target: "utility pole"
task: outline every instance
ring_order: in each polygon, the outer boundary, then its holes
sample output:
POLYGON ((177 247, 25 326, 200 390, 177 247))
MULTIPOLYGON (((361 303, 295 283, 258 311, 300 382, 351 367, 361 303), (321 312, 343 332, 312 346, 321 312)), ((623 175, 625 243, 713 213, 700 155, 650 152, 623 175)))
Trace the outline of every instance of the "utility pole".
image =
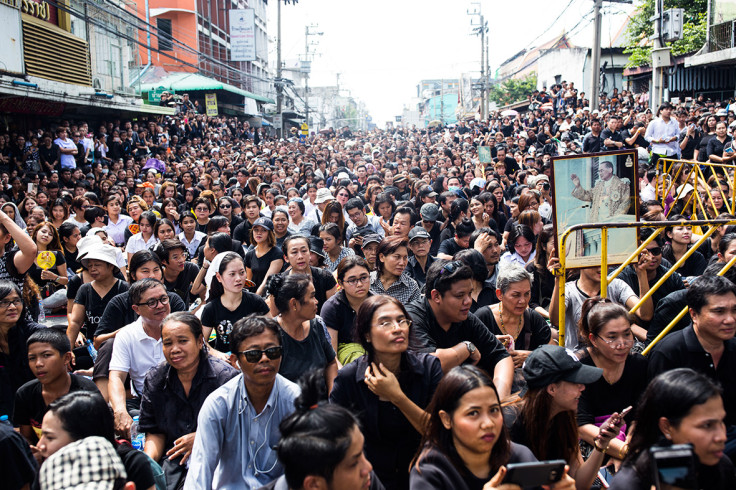
MULTIPOLYGON (((305 103, 305 123, 309 126, 309 92, 308 81, 311 68, 310 63, 311 64, 309 47, 310 45, 309 36, 319 36, 323 35, 323 32, 313 32, 312 29, 317 29, 319 25, 313 24, 305 26, 305 57, 302 63, 302 68, 305 78, 305 95, 304 99, 305 103)), ((316 42, 312 42, 311 45, 316 45, 316 42)))
POLYGON ((591 112, 599 108, 600 73, 600 62, 601 46, 600 48, 601 37, 602 17, 600 12, 603 0, 594 0, 594 35, 592 49, 591 78, 591 97, 590 101, 591 105, 591 112))
POLYGON ((442 78, 441 81, 440 98, 441 96, 440 102, 441 112, 440 116, 440 120, 443 126, 444 126, 444 78, 442 78))
POLYGON ((277 136, 281 137, 283 130, 283 119, 282 115, 283 93, 282 71, 281 52, 281 42, 282 38, 281 33, 281 0, 276 0, 277 6, 277 62, 276 79, 277 103, 277 111, 278 117, 281 122, 280 126, 277 129, 277 136))
MULTIPOLYGON (((601 39, 602 18, 601 9, 603 0, 594 0, 594 35, 591 53, 591 87, 590 91, 591 95, 590 101, 591 107, 591 111, 599 109, 600 87, 600 75, 601 39)), ((611 3, 620 3, 631 4, 634 0, 604 0, 611 3)), ((655 0, 656 3, 660 0, 655 0)))
MULTIPOLYGON (((471 16, 479 16, 479 24, 473 30, 474 34, 479 35, 481 40, 481 66, 480 79, 481 99, 480 103, 481 119, 485 120, 488 113, 488 109, 486 92, 487 88, 486 77, 486 35, 488 32, 488 26, 481 12, 481 7, 479 2, 473 2, 474 7, 472 11, 467 10, 467 14, 471 16)), ((475 25, 472 21, 471 19, 471 25, 475 25)))
POLYGON ((655 14, 650 20, 654 21, 654 33, 652 37, 653 42, 652 57, 652 83, 650 101, 650 107, 656 115, 659 106, 664 102, 664 86, 665 70, 672 65, 671 52, 671 48, 666 45, 664 35, 662 28, 663 20, 663 4, 662 0, 655 0, 655 14))

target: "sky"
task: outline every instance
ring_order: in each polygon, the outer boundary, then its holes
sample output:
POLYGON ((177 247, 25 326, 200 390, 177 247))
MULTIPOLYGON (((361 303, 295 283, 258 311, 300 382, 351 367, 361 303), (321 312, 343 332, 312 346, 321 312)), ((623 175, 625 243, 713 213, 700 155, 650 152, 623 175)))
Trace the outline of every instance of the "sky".
MULTIPOLYGON (((421 79, 457 78, 465 72, 479 77, 481 45, 479 36, 473 35, 471 21, 477 26, 478 16, 468 15, 468 11, 481 11, 489 27, 489 55, 492 73, 504 61, 522 49, 544 43, 568 30, 577 46, 592 45, 592 0, 516 0, 509 2, 494 0, 471 1, 405 0, 379 0, 367 1, 345 0, 299 0, 298 4, 282 5, 282 60, 289 60, 303 56, 305 48, 305 25, 316 24, 323 35, 310 39, 319 43, 309 49, 315 52, 309 86, 335 86, 336 74, 340 72, 340 87, 365 104, 374 122, 381 128, 408 107, 417 95, 416 87, 421 79)), ((604 3, 602 44, 614 36, 634 6, 604 3)), ((276 0, 270 0, 268 7, 268 37, 276 40, 276 0)), ((276 53, 273 41, 269 54, 269 62, 275 67, 276 53)))

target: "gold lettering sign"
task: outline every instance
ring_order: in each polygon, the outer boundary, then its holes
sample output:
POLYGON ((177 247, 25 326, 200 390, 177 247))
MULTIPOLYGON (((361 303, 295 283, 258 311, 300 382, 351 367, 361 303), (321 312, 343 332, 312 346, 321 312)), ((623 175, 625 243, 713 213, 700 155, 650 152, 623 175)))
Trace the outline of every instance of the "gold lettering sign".
POLYGON ((50 21, 50 7, 46 1, 36 2, 32 0, 21 0, 21 10, 22 12, 46 21, 50 21))

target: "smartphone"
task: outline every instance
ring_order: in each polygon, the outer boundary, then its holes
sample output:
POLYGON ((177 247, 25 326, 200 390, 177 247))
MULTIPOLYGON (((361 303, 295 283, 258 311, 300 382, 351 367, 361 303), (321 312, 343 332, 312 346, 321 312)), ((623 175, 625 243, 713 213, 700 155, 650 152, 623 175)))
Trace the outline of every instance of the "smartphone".
POLYGON ((622 419, 631 411, 633 407, 631 406, 629 406, 620 412, 620 418, 622 419))
POLYGON ((652 461, 653 480, 657 489, 666 489, 674 487, 679 489, 696 490, 698 486, 695 470, 695 461, 691 444, 684 444, 664 447, 652 447, 650 450, 652 461))
POLYGON ((564 473, 564 469, 566 464, 565 460, 553 460, 548 461, 512 464, 507 465, 507 473, 503 482, 505 484, 515 484, 523 488, 536 487, 543 485, 552 485, 560 481, 564 473))
POLYGON ((37 191, 37 184, 33 183, 28 183, 27 186, 27 192, 30 193, 34 193, 34 195, 37 191))

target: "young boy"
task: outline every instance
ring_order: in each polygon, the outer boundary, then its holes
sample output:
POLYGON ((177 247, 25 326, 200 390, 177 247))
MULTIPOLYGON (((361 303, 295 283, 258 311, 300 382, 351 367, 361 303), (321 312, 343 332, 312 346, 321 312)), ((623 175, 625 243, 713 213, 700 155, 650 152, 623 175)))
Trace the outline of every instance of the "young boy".
POLYGON ((27 342, 29 367, 36 378, 21 386, 16 393, 13 417, 14 426, 19 428, 20 432, 32 446, 36 444, 41 434, 42 421, 49 404, 69 392, 80 391, 98 392, 97 388, 91 380, 68 372, 67 367, 72 357, 70 343, 64 332, 51 328, 45 328, 32 333, 27 342))

